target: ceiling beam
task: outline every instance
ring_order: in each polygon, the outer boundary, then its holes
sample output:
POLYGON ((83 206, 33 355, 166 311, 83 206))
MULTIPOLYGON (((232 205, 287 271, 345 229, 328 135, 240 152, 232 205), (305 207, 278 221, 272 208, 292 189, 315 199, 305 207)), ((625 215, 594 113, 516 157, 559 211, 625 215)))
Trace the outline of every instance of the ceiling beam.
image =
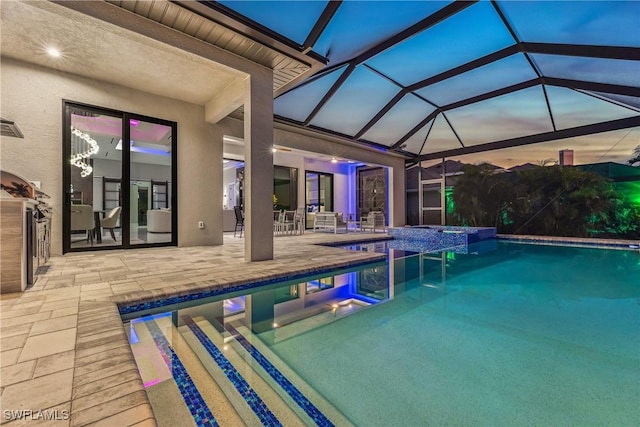
POLYGON ((332 97, 342 85, 355 69, 355 64, 351 63, 342 73, 340 77, 337 79, 329 90, 324 96, 321 100, 314 108, 307 118, 304 123, 305 126, 309 125, 310 123, 322 108, 332 97))
MULTIPOLYGON (((492 5, 496 11, 504 25, 509 32, 521 51, 523 50, 522 48, 521 41, 517 35, 511 24, 506 17, 496 0, 491 0, 492 5)), ((541 72, 533 61, 528 53, 524 52, 525 58, 534 72, 538 77, 542 77, 541 72)))
POLYGON ((391 146, 391 149, 396 149, 406 142, 410 138, 432 120, 436 118, 436 116, 442 111, 439 109, 437 109, 432 112, 424 119, 419 123, 397 142, 391 146))
POLYGON ((543 82, 548 85, 564 87, 574 89, 580 89, 599 92, 609 93, 634 97, 640 97, 640 87, 636 87, 604 83, 566 79, 547 77, 543 77, 543 82))
POLYGON ((302 46, 304 52, 306 53, 312 49, 335 14, 342 3, 342 0, 330 0, 307 37, 302 46))
POLYGON ((403 89, 396 94, 367 124, 353 137, 358 140, 361 137, 369 130, 373 127, 378 120, 379 120, 400 101, 406 94, 405 90, 403 89))
POLYGON ((640 48, 632 47, 609 46, 587 45, 560 44, 550 43, 540 43, 522 42, 520 44, 524 52, 540 54, 544 54, 568 56, 610 59, 635 60, 640 60, 640 48))
POLYGON ((556 126, 554 117, 547 92, 546 87, 543 83, 541 86, 542 88, 545 101, 550 120, 554 131, 558 131, 556 126))
POLYGON ((429 160, 494 150, 557 140, 594 134, 636 127, 640 126, 640 115, 638 116, 615 120, 554 131, 499 141, 456 149, 421 155, 417 159, 418 161, 429 160))
POLYGON ((416 133, 440 112, 448 111, 457 108, 468 105, 495 97, 531 87, 542 83, 538 78, 520 83, 486 93, 462 100, 440 107, 439 107, 406 134, 390 148, 395 149, 399 147, 416 133))
POLYGON ((413 84, 406 88, 410 91, 414 91, 450 78, 494 62, 520 52, 518 45, 516 44, 505 48, 459 66, 446 71, 413 84))
POLYGON ((482 94, 462 100, 440 107, 442 111, 447 111, 472 104, 478 102, 484 101, 489 99, 529 88, 541 84, 540 79, 536 78, 530 80, 499 89, 482 94))
POLYGON ((318 127, 313 125, 308 125, 289 118, 277 115, 274 115, 274 122, 279 123, 286 124, 293 127, 306 130, 311 130, 320 134, 340 138, 346 142, 374 149, 396 155, 401 155, 398 153, 390 150, 390 147, 376 142, 365 140, 356 140, 351 136, 335 131, 318 127))
POLYGON ((472 1, 456 1, 448 5, 408 28, 390 37, 359 55, 355 58, 355 62, 359 64, 364 62, 378 54, 433 26, 478 2, 475 0, 472 1))

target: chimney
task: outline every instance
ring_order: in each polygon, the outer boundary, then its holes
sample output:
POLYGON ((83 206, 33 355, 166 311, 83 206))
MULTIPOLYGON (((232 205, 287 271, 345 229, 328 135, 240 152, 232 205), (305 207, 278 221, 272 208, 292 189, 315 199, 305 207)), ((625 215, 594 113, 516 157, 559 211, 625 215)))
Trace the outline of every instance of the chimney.
POLYGON ((559 150, 559 164, 562 166, 573 166, 574 152, 573 150, 569 149, 559 150))

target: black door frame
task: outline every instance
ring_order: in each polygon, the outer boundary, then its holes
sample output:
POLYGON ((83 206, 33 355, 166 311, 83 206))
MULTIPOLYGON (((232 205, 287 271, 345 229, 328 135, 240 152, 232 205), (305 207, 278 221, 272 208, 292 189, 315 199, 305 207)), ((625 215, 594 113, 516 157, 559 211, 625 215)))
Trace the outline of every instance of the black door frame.
POLYGON ((178 204, 177 145, 178 138, 176 122, 160 119, 139 114, 105 108, 63 99, 62 103, 63 145, 62 170, 63 182, 62 189, 63 211, 63 253, 121 249, 172 246, 177 246, 178 236, 178 204), (71 248, 70 214, 71 196, 70 192, 71 178, 71 167, 68 160, 71 155, 71 129, 71 114, 74 109, 120 118, 122 122, 122 141, 130 141, 130 119, 169 126, 172 132, 171 145, 171 207, 172 234, 170 242, 134 244, 130 244, 130 223, 131 213, 129 208, 130 192, 130 161, 131 157, 130 144, 122 144, 121 180, 122 204, 121 218, 122 236, 122 244, 113 246, 77 248, 71 248))
MULTIPOLYGON (((305 185, 305 189, 304 193, 305 199, 305 218, 308 212, 307 185, 307 174, 315 174, 318 178, 321 176, 326 176, 330 177, 331 187, 331 211, 333 211, 335 204, 334 178, 334 173, 332 173, 315 171, 311 170, 305 170, 305 175, 304 179, 305 185)), ((308 226, 305 220, 305 228, 309 229, 313 228, 308 226)), ((320 180, 318 190, 320 192, 320 180)))

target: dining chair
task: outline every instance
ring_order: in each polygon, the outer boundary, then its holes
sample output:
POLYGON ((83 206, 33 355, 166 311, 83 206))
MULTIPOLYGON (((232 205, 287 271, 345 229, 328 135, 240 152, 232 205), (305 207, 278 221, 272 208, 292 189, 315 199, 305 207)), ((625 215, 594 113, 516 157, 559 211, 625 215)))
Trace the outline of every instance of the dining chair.
POLYGON ((244 214, 241 207, 239 206, 235 206, 234 208, 234 212, 236 220, 236 223, 234 229, 234 237, 236 237, 236 233, 239 228, 240 232, 240 237, 242 237, 242 235, 244 227, 244 214))
POLYGON ((72 205, 70 211, 71 226, 70 231, 86 231, 87 235, 87 239, 93 246, 93 233, 95 228, 95 224, 93 208, 91 205, 72 205))
POLYGON ((116 241, 114 230, 116 228, 117 222, 119 218, 121 210, 120 205, 110 210, 106 216, 100 220, 100 224, 102 229, 109 229, 111 235, 114 241, 116 241))

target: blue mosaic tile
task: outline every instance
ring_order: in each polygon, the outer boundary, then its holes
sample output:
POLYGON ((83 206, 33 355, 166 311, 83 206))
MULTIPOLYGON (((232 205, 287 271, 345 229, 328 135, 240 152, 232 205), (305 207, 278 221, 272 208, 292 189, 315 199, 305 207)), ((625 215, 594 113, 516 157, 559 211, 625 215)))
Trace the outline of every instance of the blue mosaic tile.
POLYGON ((197 426, 217 426, 219 425, 193 382, 186 369, 170 345, 168 341, 154 319, 145 322, 164 361, 167 366, 171 371, 173 378, 179 389, 180 393, 194 420, 197 426))
POLYGON ((322 268, 295 274, 275 277, 259 281, 236 284, 225 288, 205 291, 184 295, 137 303, 123 304, 118 304, 118 309, 121 316, 139 312, 151 310, 170 305, 178 304, 240 291, 246 291, 258 287, 286 281, 293 280, 327 272, 347 267, 351 268, 378 262, 380 260, 367 260, 348 264, 343 266, 322 268))
POLYGON ((234 337, 240 344, 260 365, 276 382, 294 401, 318 426, 333 426, 335 425, 302 393, 256 348, 242 335, 233 327, 229 325, 224 326, 234 337))
POLYGON ((251 387, 226 357, 222 353, 196 323, 192 321, 192 317, 186 315, 181 318, 193 333, 229 380, 234 386, 240 395, 251 408, 264 426, 283 426, 277 418, 268 408, 261 398, 251 387))

